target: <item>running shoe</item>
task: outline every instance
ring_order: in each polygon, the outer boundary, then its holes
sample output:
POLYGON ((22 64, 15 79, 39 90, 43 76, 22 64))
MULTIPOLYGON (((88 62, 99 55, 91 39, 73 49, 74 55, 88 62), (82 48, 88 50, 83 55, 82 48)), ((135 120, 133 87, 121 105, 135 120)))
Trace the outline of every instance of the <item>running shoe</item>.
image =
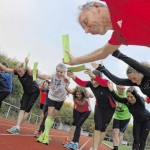
POLYGON ((14 126, 9 129, 7 129, 7 133, 8 132, 12 134, 16 135, 20 134, 20 133, 19 129, 15 126, 14 126))
POLYGON ((64 147, 69 149, 73 147, 74 143, 75 142, 70 142, 66 144, 65 143, 64 147))
POLYGON ((74 143, 73 144, 70 148, 74 150, 78 150, 79 148, 79 144, 76 142, 74 143))
POLYGON ((43 140, 42 143, 48 145, 50 141, 51 140, 49 136, 45 135, 43 140))
POLYGON ((43 132, 36 131, 38 132, 34 133, 34 137, 38 138, 42 133, 43 132))
POLYGON ((43 132, 37 139, 37 143, 38 142, 42 143, 44 139, 45 135, 43 132))

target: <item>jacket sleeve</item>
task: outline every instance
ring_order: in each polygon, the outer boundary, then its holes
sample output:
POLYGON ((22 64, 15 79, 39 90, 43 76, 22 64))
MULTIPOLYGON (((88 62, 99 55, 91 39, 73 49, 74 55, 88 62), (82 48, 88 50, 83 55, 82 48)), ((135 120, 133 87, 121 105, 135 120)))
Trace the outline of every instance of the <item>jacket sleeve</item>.
POLYGON ((118 50, 116 51, 111 55, 123 61, 127 64, 132 67, 139 72, 145 75, 146 76, 150 77, 150 68, 145 67, 142 65, 141 64, 141 63, 123 54, 118 50))
POLYGON ((128 98, 121 98, 113 91, 112 90, 111 94, 115 101, 117 101, 117 102, 126 104, 128 102, 127 99, 128 98))
POLYGON ((104 87, 108 87, 108 81, 103 79, 104 78, 102 78, 98 76, 97 75, 95 80, 100 84, 100 85, 104 87))
POLYGON ((96 69, 100 71, 106 76, 114 83, 118 85, 134 86, 136 86, 136 84, 132 83, 129 79, 125 79, 119 78, 111 73, 103 66, 99 65, 100 66, 96 69))
POLYGON ((76 77, 74 81, 79 85, 83 87, 88 87, 88 81, 84 81, 80 79, 77 77, 76 77))

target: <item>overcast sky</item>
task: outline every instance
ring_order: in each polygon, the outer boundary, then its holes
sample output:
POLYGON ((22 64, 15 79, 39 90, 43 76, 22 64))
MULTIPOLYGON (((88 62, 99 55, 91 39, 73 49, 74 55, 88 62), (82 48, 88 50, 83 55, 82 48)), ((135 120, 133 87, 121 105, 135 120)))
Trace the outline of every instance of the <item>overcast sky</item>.
MULTIPOLYGON (((60 1, 52 0, 0 0, 0 46, 1 52, 5 53, 9 57, 18 59, 19 61, 23 61, 30 51, 30 62, 29 64, 32 68, 34 62, 39 62, 38 69, 44 73, 51 73, 55 71, 55 68, 58 63, 62 62, 62 34, 70 34, 70 41, 71 53, 75 56, 80 56, 88 53, 102 46, 107 43, 111 35, 111 31, 107 32, 107 34, 103 36, 86 34, 79 24, 77 20, 78 16, 78 7, 83 4, 87 3, 87 0, 58 0, 60 1)), ((150 61, 150 49, 145 47, 133 46, 122 46, 120 49, 123 53, 139 61, 150 61)), ((103 62, 106 67, 113 73, 118 76, 122 77, 126 77, 126 69, 127 65, 121 61, 109 55, 103 62)), ((77 75, 84 80, 89 80, 89 77, 82 72, 77 75)), ((72 80, 71 87, 72 87, 76 84, 72 80)), ((92 109, 94 106, 94 102, 91 101, 92 105, 92 109)), ((90 64, 86 64, 86 66, 91 67, 90 64)), ((150 110, 150 105, 146 107, 150 110)))

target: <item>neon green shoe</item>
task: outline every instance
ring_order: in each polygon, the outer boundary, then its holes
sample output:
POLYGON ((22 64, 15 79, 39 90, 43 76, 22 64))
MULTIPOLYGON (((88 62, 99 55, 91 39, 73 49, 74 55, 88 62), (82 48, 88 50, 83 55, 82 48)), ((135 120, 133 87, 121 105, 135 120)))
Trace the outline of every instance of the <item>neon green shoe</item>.
POLYGON ((38 142, 42 143, 44 139, 45 135, 45 133, 43 133, 37 138, 37 142, 38 142))
POLYGON ((42 143, 48 145, 51 139, 49 139, 51 138, 47 135, 46 134, 42 142, 42 143))

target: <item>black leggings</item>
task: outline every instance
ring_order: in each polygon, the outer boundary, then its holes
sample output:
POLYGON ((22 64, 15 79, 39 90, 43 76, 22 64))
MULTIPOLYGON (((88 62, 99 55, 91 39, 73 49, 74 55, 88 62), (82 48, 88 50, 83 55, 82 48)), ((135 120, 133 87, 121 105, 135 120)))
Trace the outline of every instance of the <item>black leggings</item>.
POLYGON ((2 102, 10 93, 11 92, 5 91, 0 91, 0 107, 1 109, 2 102))
POLYGON ((35 92, 30 94, 24 93, 22 97, 21 103, 20 110, 24 110, 24 111, 29 113, 34 104, 37 99, 39 95, 39 91, 37 91, 35 92))
POLYGON ((46 104, 45 103, 43 109, 44 117, 41 123, 38 131, 41 132, 43 132, 45 129, 45 121, 47 117, 48 111, 48 105, 46 104))
POLYGON ((138 122, 134 121, 133 132, 133 136, 134 140, 132 150, 144 150, 145 148, 146 140, 148 136, 150 129, 150 120, 148 120, 144 122, 138 122))
POLYGON ((81 127, 90 114, 90 111, 84 112, 80 112, 74 109, 73 112, 73 117, 74 121, 73 121, 72 125, 76 126, 75 132, 74 133, 73 142, 79 142, 80 135, 81 129, 81 127))
POLYGON ((95 126, 95 130, 102 131, 100 132, 105 132, 107 127, 109 124, 113 116, 115 109, 110 107, 111 108, 102 108, 99 106, 95 106, 94 117, 95 126))

